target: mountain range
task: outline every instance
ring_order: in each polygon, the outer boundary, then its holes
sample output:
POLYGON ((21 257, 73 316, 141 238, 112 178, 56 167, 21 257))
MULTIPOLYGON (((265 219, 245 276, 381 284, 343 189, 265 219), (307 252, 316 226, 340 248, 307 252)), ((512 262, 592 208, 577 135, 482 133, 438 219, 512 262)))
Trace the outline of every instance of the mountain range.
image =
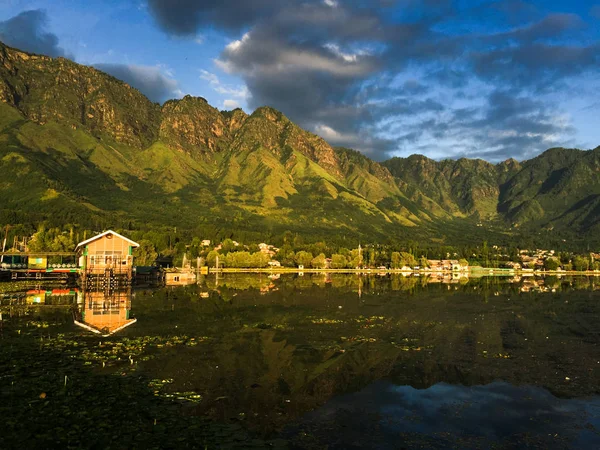
POLYGON ((202 98, 187 96, 160 105, 152 102, 131 86, 99 70, 64 59, 31 54, 0 44, 0 224, 35 223, 45 222, 60 225, 74 223, 96 228, 113 227, 173 226, 205 233, 209 230, 228 230, 262 236, 291 231, 310 236, 332 235, 384 239, 423 239, 436 243, 481 242, 487 239, 509 242, 516 237, 543 234, 553 241, 594 240, 600 222, 600 147, 592 150, 553 148, 528 161, 507 160, 498 164, 470 159, 436 161, 420 155, 377 162, 352 149, 331 147, 324 139, 299 127, 278 111, 265 105, 249 115, 240 109, 219 111, 202 98))

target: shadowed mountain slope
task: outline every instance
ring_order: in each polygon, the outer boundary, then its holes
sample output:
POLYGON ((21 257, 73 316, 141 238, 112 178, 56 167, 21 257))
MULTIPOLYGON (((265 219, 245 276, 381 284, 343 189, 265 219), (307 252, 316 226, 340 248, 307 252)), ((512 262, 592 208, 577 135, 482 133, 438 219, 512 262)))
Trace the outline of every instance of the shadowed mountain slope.
POLYGON ((107 222, 173 225, 191 230, 200 225, 228 226, 232 229, 272 233, 288 230, 370 236, 374 239, 403 238, 443 241, 454 239, 450 230, 472 230, 459 235, 463 241, 485 239, 485 233, 510 239, 512 226, 533 230, 544 228, 562 232, 592 232, 600 218, 600 148, 592 151, 552 149, 531 160, 520 163, 513 160, 494 165, 482 160, 465 159, 437 161, 418 155, 378 163, 353 150, 331 147, 325 140, 297 126, 280 112, 265 106, 248 115, 241 110, 219 111, 203 99, 189 96, 160 105, 152 103, 136 89, 96 69, 64 59, 29 54, 0 44, 0 167, 2 171, 0 223, 40 222, 102 224, 107 222))

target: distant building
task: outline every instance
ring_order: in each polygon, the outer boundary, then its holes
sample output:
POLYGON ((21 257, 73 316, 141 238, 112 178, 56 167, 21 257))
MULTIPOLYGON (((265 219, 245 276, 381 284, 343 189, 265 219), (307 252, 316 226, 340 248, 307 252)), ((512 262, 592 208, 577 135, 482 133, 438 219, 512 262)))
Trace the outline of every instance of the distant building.
POLYGON ((268 262, 268 265, 272 267, 281 267, 281 263, 279 261, 275 260, 272 260, 268 262))
POLYGON ((451 270, 454 272, 463 270, 463 268, 461 264, 457 261, 455 260, 451 260, 453 261, 450 261, 451 266, 451 270))
POLYGON ((201 243, 202 246, 207 247, 211 245, 211 240, 205 239, 206 240, 202 240, 201 243))
POLYGON ((468 266, 462 266, 458 260, 428 260, 428 264, 429 266, 428 270, 435 272, 460 271, 464 271, 468 269, 468 266))
POLYGON ((173 258, 174 257, 170 256, 159 255, 155 260, 153 264, 154 265, 161 268, 169 268, 173 267, 173 258))
POLYGON ((272 257, 276 255, 276 254, 279 249, 274 247, 275 246, 264 243, 261 243, 258 245, 260 253, 266 254, 272 257))

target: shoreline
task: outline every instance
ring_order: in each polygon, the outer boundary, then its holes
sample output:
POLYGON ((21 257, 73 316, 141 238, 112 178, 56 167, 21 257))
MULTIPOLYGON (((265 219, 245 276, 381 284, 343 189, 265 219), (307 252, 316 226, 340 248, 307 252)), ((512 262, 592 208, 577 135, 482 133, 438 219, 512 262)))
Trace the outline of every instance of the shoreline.
POLYGON ((497 275, 510 276, 516 276, 573 275, 600 276, 600 271, 566 271, 562 270, 558 271, 522 270, 490 268, 481 268, 458 271, 447 271, 413 270, 409 271, 397 269, 319 269, 312 268, 305 269, 279 267, 277 268, 218 268, 220 269, 211 268, 207 269, 209 274, 222 273, 262 273, 273 274, 296 273, 328 273, 351 274, 381 274, 424 275, 446 275, 475 276, 497 275))

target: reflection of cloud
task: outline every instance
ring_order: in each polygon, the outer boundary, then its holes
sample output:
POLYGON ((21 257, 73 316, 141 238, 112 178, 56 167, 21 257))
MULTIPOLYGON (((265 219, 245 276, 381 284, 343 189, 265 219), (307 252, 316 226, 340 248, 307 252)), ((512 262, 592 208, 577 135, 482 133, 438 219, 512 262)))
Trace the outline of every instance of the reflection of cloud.
POLYGON ((309 414, 306 420, 315 436, 319 436, 321 425, 329 442, 336 442, 340 445, 350 444, 355 437, 350 430, 362 437, 365 442, 380 442, 379 448, 392 448, 400 436, 411 436, 415 443, 425 443, 435 435, 436 446, 445 447, 463 446, 470 447, 470 443, 476 443, 478 448, 486 448, 496 445, 520 446, 526 444, 527 437, 534 437, 541 447, 556 445, 554 435, 559 434, 564 445, 579 447, 583 441, 588 448, 598 448, 600 437, 589 430, 582 439, 590 412, 600 407, 600 398, 581 400, 558 399, 544 389, 528 386, 515 386, 501 382, 495 382, 488 385, 468 387, 442 383, 420 390, 407 386, 396 386, 386 382, 379 381, 356 393, 343 396, 331 401, 323 407, 309 414), (332 435, 332 430, 344 430, 343 434, 332 435))

